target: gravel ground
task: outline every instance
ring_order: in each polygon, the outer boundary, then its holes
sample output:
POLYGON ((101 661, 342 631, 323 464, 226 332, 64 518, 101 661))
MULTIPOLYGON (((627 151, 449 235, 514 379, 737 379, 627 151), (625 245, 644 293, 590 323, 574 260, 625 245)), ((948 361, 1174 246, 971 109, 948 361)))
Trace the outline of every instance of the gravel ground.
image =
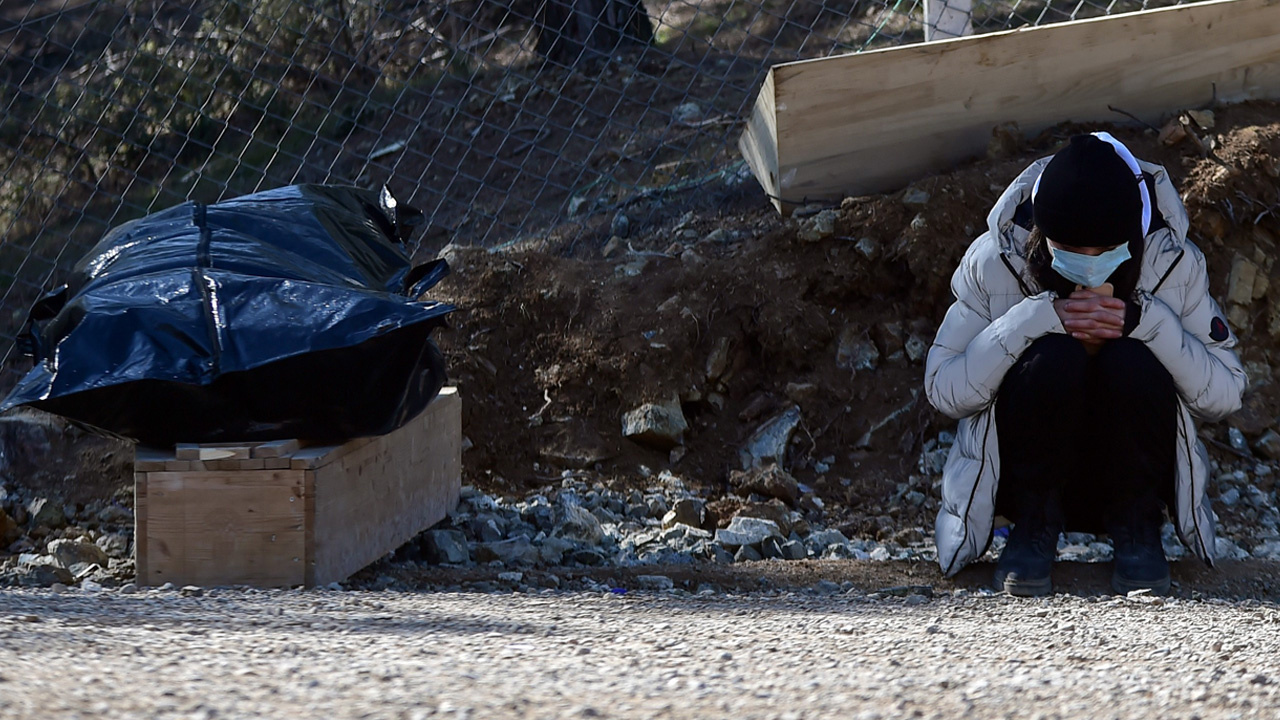
POLYGON ((0 718, 238 718, 599 717, 636 718, 1125 717, 1198 718, 1275 717, 1280 711, 1280 658, 1274 651, 1280 612, 1272 602, 1063 596, 1026 600, 961 589, 941 597, 868 595, 857 589, 834 597, 784 591, 771 595, 628 593, 469 594, 376 592, 211 590, 194 597, 177 591, 103 592, 0 591, 0 718))

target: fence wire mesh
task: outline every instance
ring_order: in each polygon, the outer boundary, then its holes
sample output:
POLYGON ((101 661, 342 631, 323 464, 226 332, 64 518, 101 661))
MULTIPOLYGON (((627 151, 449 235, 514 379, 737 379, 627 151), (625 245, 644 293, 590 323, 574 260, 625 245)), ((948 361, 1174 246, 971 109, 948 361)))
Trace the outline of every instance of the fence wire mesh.
POLYGON ((1173 1, 1009 0, 865 0, 81 0, 0 0, 0 239, 0 347, 6 369, 13 366, 13 340, 33 299, 112 226, 189 199, 208 202, 284 184, 321 182, 390 187, 398 199, 425 210, 431 223, 420 243, 429 252, 448 242, 492 247, 550 237, 590 242, 659 225, 695 203, 711 205, 754 187, 735 146, 764 73, 773 63, 888 47, 966 32, 986 32, 1177 4, 1173 1))

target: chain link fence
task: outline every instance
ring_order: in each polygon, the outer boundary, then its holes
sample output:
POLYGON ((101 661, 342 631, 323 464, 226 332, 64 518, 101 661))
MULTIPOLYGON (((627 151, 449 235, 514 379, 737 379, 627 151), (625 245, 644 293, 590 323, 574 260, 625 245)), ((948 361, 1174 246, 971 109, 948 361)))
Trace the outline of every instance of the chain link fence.
MULTIPOLYGON (((14 365, 13 340, 32 301, 111 226, 190 199, 206 202, 291 183, 387 184, 399 199, 426 211, 430 224, 418 244, 429 253, 449 242, 490 247, 555 239, 560 248, 655 229, 695 206, 721 205, 756 191, 735 146, 764 73, 774 63, 920 42, 928 37, 1008 29, 1155 7, 1139 0, 951 0, 795 0, 0 0, 0 239, 0 347, 6 369, 14 365)), ((12 370, 5 370, 0 389, 10 386, 12 370)))

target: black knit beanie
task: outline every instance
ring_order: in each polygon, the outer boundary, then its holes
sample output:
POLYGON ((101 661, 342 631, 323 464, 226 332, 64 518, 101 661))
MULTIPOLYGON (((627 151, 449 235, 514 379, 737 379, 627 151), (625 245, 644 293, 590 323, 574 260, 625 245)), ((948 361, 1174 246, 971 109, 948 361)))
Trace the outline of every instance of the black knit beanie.
POLYGON ((1040 177, 1033 202, 1034 222, 1048 239, 1061 244, 1076 247, 1109 247, 1127 243, 1143 236, 1142 223, 1143 206, 1137 178, 1111 144, 1092 135, 1078 135, 1047 164, 1040 177))

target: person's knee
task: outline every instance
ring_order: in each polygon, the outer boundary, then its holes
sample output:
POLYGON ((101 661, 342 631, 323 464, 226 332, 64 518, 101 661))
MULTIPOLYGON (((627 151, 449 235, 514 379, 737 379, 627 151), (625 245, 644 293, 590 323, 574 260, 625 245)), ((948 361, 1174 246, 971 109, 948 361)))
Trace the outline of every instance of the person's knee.
POLYGON ((1135 397, 1158 397, 1171 396, 1176 392, 1171 375, 1143 342, 1128 338, 1121 338, 1105 343, 1096 357, 1099 374, 1108 392, 1114 396, 1135 397))
POLYGON ((1043 336, 1032 343, 1020 359, 1019 364, 1026 366, 1033 375, 1060 383, 1072 384, 1083 380, 1089 359, 1088 353, 1080 341, 1068 335, 1054 333, 1043 336))
POLYGON ((1089 357, 1082 343, 1076 339, 1064 334, 1048 334, 1033 342, 1006 376, 1001 388, 1002 395, 1016 394, 1035 403, 1057 403, 1063 399, 1079 396, 1084 387, 1089 357))

